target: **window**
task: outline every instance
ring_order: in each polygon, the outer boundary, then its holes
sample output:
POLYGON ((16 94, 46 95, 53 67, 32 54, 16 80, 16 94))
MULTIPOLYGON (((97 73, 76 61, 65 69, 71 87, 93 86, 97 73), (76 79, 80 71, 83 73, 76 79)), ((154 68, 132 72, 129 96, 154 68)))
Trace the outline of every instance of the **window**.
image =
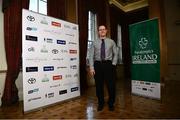
POLYGON ((123 64, 122 55, 122 36, 121 27, 118 23, 117 30, 117 41, 118 55, 118 64, 123 64))
POLYGON ((88 41, 87 46, 88 50, 87 51, 87 64, 89 64, 88 57, 89 59, 89 50, 91 46, 93 41, 96 39, 97 39, 97 19, 96 14, 92 13, 94 12, 89 11, 88 14, 88 41))
POLYGON ((97 25, 96 14, 95 14, 90 11, 88 13, 88 47, 89 49, 91 45, 95 38, 96 40, 97 37, 97 25))
POLYGON ((29 10, 43 14, 47 15, 47 0, 30 0, 29 9, 29 10))

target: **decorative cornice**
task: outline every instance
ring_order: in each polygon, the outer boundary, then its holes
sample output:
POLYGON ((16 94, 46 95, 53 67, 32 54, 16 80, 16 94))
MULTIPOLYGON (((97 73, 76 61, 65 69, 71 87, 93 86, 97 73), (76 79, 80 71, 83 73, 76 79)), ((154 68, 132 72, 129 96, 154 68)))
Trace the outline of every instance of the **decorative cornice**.
POLYGON ((132 3, 130 3, 124 6, 120 4, 120 3, 115 0, 109 0, 109 4, 113 4, 114 5, 125 12, 127 12, 141 8, 149 6, 148 5, 148 1, 146 0, 142 0, 132 3))

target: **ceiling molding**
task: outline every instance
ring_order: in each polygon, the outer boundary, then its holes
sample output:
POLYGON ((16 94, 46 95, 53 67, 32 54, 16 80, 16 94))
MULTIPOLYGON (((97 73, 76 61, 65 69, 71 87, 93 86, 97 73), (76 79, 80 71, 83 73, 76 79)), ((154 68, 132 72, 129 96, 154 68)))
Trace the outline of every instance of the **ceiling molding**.
POLYGON ((109 0, 109 4, 111 5, 112 3, 114 5, 125 12, 127 12, 135 10, 141 8, 149 6, 148 5, 148 1, 146 0, 141 0, 136 2, 130 3, 124 6, 121 4, 116 0, 109 0))

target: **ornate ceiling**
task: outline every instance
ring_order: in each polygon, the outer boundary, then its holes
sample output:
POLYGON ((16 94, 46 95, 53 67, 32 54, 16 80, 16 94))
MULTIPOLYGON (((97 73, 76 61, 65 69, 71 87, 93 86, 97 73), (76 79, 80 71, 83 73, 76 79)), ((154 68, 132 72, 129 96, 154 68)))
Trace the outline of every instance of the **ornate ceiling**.
POLYGON ((148 0, 109 0, 109 4, 113 4, 114 5, 125 12, 127 12, 137 9, 148 6, 148 0))
POLYGON ((138 1, 142 1, 140 0, 115 0, 118 2, 122 5, 124 6, 138 1))

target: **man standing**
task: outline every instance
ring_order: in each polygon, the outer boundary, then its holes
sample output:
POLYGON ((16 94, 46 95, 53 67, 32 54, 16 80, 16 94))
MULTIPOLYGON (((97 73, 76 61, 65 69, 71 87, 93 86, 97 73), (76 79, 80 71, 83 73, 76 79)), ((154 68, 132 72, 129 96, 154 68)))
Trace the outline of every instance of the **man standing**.
POLYGON ((115 42, 111 39, 106 37, 107 33, 107 29, 105 25, 100 25, 98 29, 98 32, 99 38, 93 42, 92 46, 90 50, 90 56, 89 60, 90 64, 90 74, 95 77, 96 91, 96 95, 98 99, 98 106, 97 110, 99 111, 103 110, 104 104, 104 81, 106 81, 109 98, 108 103, 110 112, 114 110, 115 94, 115 84, 114 75, 114 71, 117 61, 117 48, 115 42))

